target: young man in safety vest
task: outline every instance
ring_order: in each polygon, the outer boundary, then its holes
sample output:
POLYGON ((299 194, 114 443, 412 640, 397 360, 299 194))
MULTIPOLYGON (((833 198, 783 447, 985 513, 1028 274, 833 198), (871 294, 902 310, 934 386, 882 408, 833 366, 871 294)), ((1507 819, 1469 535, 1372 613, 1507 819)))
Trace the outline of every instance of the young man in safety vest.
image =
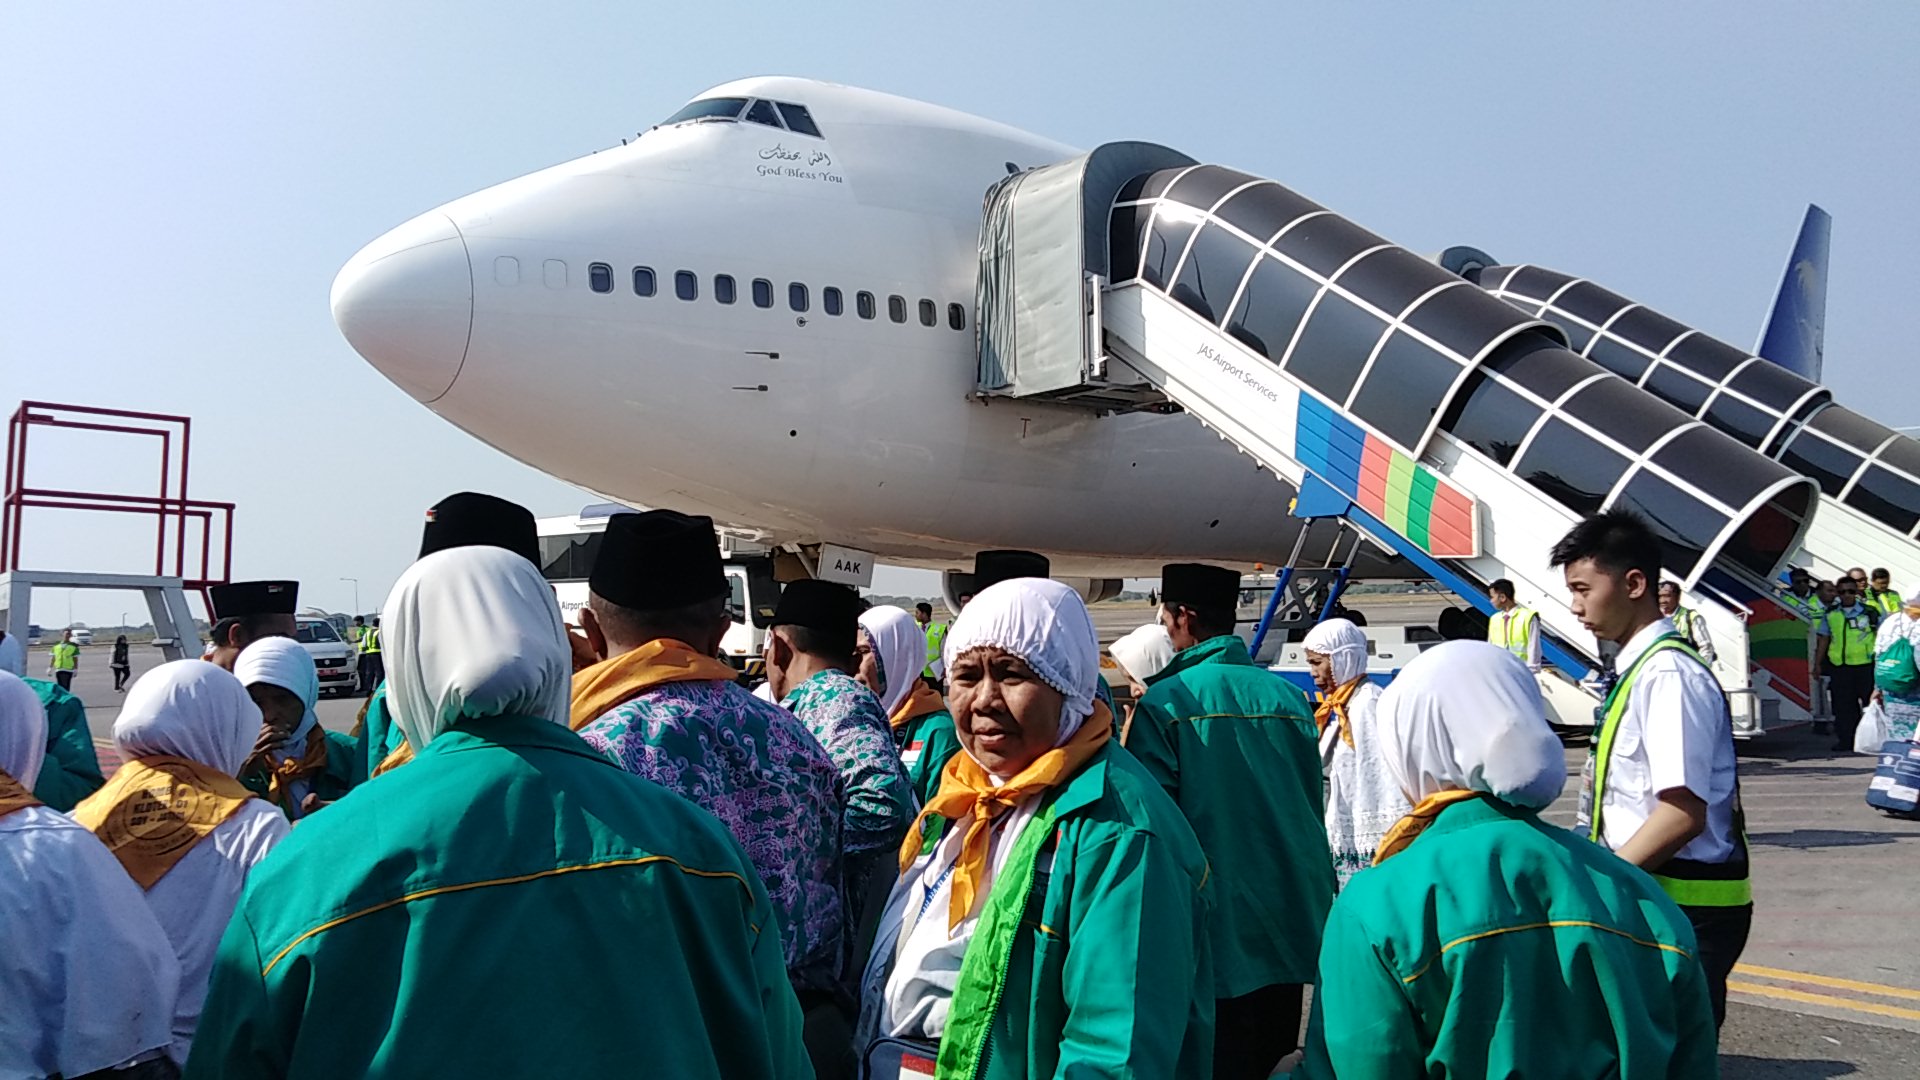
POLYGON ((944 680, 943 647, 950 623, 933 621, 933 610, 930 603, 920 601, 915 608, 914 621, 919 625, 926 637, 926 665, 921 676, 937 689, 944 680))
POLYGON ((1539 635, 1537 612, 1517 604, 1515 597, 1515 585, 1511 580, 1503 578, 1489 584, 1488 594, 1495 610, 1488 623, 1488 641, 1507 650, 1525 663, 1532 672, 1539 673, 1543 668, 1543 656, 1539 635))
POLYGON ((1658 588, 1659 609, 1664 616, 1673 622, 1676 632, 1691 645, 1710 666, 1715 662, 1716 656, 1704 618, 1696 610, 1680 605, 1681 591, 1677 582, 1663 581, 1658 588))
POLYGON ((1601 640, 1618 643, 1620 677, 1596 714, 1595 738, 1580 801, 1579 827, 1622 858, 1649 871, 1693 924, 1717 1023, 1725 1022, 1726 980, 1746 944, 1752 919, 1748 850, 1740 801, 1730 715, 1724 691, 1701 657, 1660 613, 1657 592, 1661 548, 1649 526, 1636 515, 1616 511, 1593 516, 1574 528, 1552 549, 1550 566, 1563 568, 1575 616, 1601 640))
POLYGON ((53 676, 61 689, 70 691, 76 673, 80 651, 79 647, 73 640, 72 630, 63 630, 62 639, 51 647, 49 661, 49 674, 53 676))
POLYGON ((1880 612, 1862 602, 1858 585, 1848 577, 1837 582, 1835 602, 1816 625, 1822 671, 1827 675, 1835 722, 1834 751, 1851 751, 1854 735, 1866 704, 1874 689, 1873 667, 1880 612))
POLYGON ((1862 596, 1868 606, 1878 611, 1882 617, 1891 616, 1901 611, 1903 604, 1901 594, 1891 588, 1889 571, 1884 568, 1877 568, 1872 571, 1870 578, 1870 587, 1862 596))
POLYGON ((372 625, 364 625, 362 618, 356 617, 358 635, 355 642, 358 650, 358 679, 360 691, 370 697, 384 681, 384 664, 381 649, 381 633, 377 616, 372 625))

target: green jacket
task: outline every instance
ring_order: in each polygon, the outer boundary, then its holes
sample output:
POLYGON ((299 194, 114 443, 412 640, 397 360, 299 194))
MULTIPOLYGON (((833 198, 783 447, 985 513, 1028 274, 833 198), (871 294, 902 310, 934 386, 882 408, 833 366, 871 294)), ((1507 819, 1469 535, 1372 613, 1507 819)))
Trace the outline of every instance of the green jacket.
POLYGON ((589 1077, 645 1074, 681 1078, 810 1077, 797 1002, 787 981, 775 916, 753 865, 717 820, 665 789, 621 771, 562 725, 520 717, 468 721, 433 740, 408 766, 374 779, 357 795, 307 820, 252 871, 220 948, 187 1077, 589 1077))
POLYGON ((1716 1029, 1691 925, 1650 876, 1573 832, 1546 825, 1531 811, 1485 798, 1453 804, 1404 851, 1353 878, 1335 903, 1326 931, 1301 1077, 1358 1080, 1489 1077, 1709 1080, 1718 1075, 1716 1029))
POLYGON ((915 719, 894 731, 896 746, 900 749, 910 782, 920 805, 925 805, 938 790, 941 772, 949 759, 961 750, 953 718, 948 710, 942 709, 915 719))
POLYGON ((1323 781, 1312 708, 1299 690, 1253 663, 1241 638, 1227 634, 1183 650, 1150 684, 1136 706, 1126 746, 1183 810, 1206 854, 1214 879, 1212 939, 1217 997, 1237 997, 1269 985, 1306 983, 1313 980, 1321 930, 1333 898, 1335 877, 1325 835, 1323 781))
MULTIPOLYGON (((967 956, 986 941, 987 907, 1005 901, 1021 912, 1007 963, 999 978, 998 1007, 985 1027, 983 1043, 941 1048, 943 1080, 953 1053, 973 1065, 965 1080, 1021 1080, 1050 1077, 1202 1077, 1211 1074, 1214 1021, 1206 924, 1210 888, 1205 863, 1191 829, 1136 762, 1110 742, 1042 808, 1035 821, 1052 816, 1055 830, 1031 880, 1006 872, 996 880, 967 956)), ((949 1042, 965 1023, 957 1004, 947 1026, 949 1042)))
POLYGON ((52 681, 26 677, 25 682, 36 692, 46 713, 48 728, 47 756, 33 785, 33 795, 47 806, 64 814, 105 784, 83 703, 79 698, 52 681))
MULTIPOLYGON (((361 769, 362 752, 360 740, 348 735, 315 726, 314 730, 319 732, 325 740, 327 755, 324 770, 308 779, 312 790, 322 801, 331 802, 343 797, 366 778, 361 769)), ((241 774, 238 778, 242 784, 261 798, 270 800, 271 783, 267 772, 256 769, 241 774)))

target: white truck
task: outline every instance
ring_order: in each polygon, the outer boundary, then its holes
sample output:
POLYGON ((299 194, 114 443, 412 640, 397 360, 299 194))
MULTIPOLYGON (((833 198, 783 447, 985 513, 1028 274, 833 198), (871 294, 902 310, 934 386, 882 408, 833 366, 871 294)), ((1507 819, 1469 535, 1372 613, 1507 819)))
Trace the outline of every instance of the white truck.
MULTIPOLYGON (((731 589, 729 602, 734 621, 722 641, 722 657, 749 679, 758 679, 764 671, 763 651, 766 629, 778 601, 779 587, 774 578, 772 555, 766 548, 721 533, 720 543, 724 572, 731 589)), ((633 511, 625 505, 605 503, 586 506, 578 514, 543 518, 537 521, 542 573, 553 586, 563 614, 569 626, 579 626, 578 612, 587 600, 589 576, 610 516, 633 511)))

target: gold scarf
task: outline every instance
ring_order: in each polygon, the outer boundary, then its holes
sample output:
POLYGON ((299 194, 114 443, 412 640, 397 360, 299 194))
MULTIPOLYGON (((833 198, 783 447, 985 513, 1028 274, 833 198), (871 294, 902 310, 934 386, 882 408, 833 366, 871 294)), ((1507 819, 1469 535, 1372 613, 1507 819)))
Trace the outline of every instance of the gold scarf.
POLYGON ((1404 849, 1433 824, 1442 810, 1455 803, 1479 797, 1480 792, 1458 789, 1448 789, 1426 797, 1388 831, 1382 839, 1374 856, 1374 864, 1378 865, 1404 849))
POLYGON ((672 639, 656 639, 634 650, 598 663, 574 674, 569 725, 576 731, 615 708, 658 686, 681 681, 734 681, 737 673, 728 663, 697 652, 683 643, 672 639))
POLYGON ((271 764, 268 771, 270 801, 292 814, 298 812, 300 808, 291 804, 291 784, 321 773, 327 768, 328 756, 324 733, 317 723, 307 732, 305 749, 298 761, 287 756, 271 764))
POLYGON ((925 683, 916 679, 916 688, 901 704, 889 719, 891 729, 897 731, 914 720, 946 708, 946 704, 940 694, 925 683))
POLYGON ((380 775, 399 767, 411 761, 414 755, 411 745, 404 740, 380 763, 373 770, 372 775, 380 775))
POLYGON ((929 818, 970 819, 954 872, 948 925, 951 930, 971 914, 988 875, 992 821, 1028 797, 1049 790, 1077 774, 1112 736, 1112 714, 1105 704, 1096 700, 1094 713, 1065 745, 1048 750, 1020 773, 995 788, 988 773, 967 753, 955 754, 944 767, 939 788, 910 829, 900 851, 900 867, 903 874, 919 856, 923 843, 923 827, 929 818))
POLYGON ((1315 719, 1320 733, 1324 734, 1328 724, 1337 717, 1340 737, 1343 743, 1351 749, 1354 745, 1348 702, 1368 676, 1364 674, 1343 684, 1325 695, 1315 711, 1315 719))
POLYGON ((148 889, 168 873, 183 856, 254 797, 238 780, 201 764, 175 756, 157 755, 135 758, 122 764, 105 786, 81 802, 70 816, 97 835, 142 889, 148 889))
POLYGON ((0 818, 19 810, 43 804, 31 792, 3 770, 0 770, 0 818))

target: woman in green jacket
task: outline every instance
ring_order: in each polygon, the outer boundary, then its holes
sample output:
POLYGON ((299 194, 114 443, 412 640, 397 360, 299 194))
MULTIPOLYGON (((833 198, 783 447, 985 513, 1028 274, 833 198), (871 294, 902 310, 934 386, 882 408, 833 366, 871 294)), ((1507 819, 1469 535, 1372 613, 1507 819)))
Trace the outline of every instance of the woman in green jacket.
POLYGON ((1352 878, 1333 906, 1324 937, 1304 1063, 1295 1075, 1344 1080, 1502 1076, 1694 1080, 1717 1076, 1716 1029, 1690 923, 1649 875, 1570 831, 1544 824, 1536 812, 1557 798, 1565 782, 1564 750, 1546 724, 1538 684, 1520 661, 1494 645, 1460 640, 1428 650, 1402 671, 1378 705, 1380 753, 1415 809, 1383 838, 1373 868, 1352 878))
POLYGON ((859 667, 855 677, 878 697, 888 718, 896 746, 919 804, 925 805, 938 790, 941 773, 949 759, 959 752, 960 746, 951 715, 939 693, 919 677, 921 668, 908 665, 924 664, 927 635, 907 611, 890 605, 867 609, 859 618, 859 667))
POLYGON ((1190 827, 1156 782, 1112 742, 1112 713, 1095 699, 1099 645, 1078 593, 1047 579, 1014 579, 977 595, 950 630, 945 646, 951 705, 961 746, 902 849, 903 876, 892 893, 862 985, 861 1050, 869 1078, 1184 1077, 1206 1075, 1212 1058, 1212 980, 1206 934, 1206 866, 1190 827))

